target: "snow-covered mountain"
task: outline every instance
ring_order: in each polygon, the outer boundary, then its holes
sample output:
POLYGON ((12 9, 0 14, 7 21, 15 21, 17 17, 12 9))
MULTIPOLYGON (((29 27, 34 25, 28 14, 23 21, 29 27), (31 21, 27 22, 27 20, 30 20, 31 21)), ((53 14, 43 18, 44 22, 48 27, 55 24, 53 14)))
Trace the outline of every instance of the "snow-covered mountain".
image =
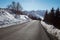
POLYGON ((45 14, 45 10, 38 10, 36 11, 24 11, 24 14, 29 15, 31 15, 35 17, 43 19, 45 14))

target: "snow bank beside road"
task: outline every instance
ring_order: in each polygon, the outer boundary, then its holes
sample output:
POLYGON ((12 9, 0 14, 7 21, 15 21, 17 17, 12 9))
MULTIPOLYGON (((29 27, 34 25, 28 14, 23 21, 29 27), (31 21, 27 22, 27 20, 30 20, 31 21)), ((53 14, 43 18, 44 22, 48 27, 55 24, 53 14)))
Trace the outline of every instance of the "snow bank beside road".
POLYGON ((45 28, 48 33, 56 37, 60 40, 60 30, 56 28, 52 25, 49 25, 42 21, 41 22, 42 26, 45 28))
POLYGON ((18 21, 20 22, 10 23, 12 24, 7 24, 0 26, 0 28, 8 27, 11 26, 19 24, 26 23, 28 21, 20 21, 22 22, 18 21))
POLYGON ((0 28, 7 27, 13 25, 15 25, 20 24, 31 20, 30 19, 28 16, 24 15, 20 15, 14 16, 7 11, 3 10, 0 10, 0 28), (15 17, 16 17, 16 18, 15 19, 15 17))
POLYGON ((0 22, 1 24, 0 25, 12 23, 17 21, 17 19, 15 19, 13 15, 12 15, 6 11, 2 10, 0 10, 0 22))

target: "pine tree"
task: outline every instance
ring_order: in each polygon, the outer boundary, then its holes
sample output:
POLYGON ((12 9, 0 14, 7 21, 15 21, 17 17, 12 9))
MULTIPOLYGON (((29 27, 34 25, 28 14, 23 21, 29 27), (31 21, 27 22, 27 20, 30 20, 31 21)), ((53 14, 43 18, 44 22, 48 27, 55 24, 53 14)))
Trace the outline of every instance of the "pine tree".
POLYGON ((46 10, 44 18, 44 22, 45 20, 47 23, 48 12, 47 10, 46 10))
POLYGON ((56 28, 59 28, 60 30, 60 13, 59 8, 56 9, 55 18, 55 24, 56 28))
POLYGON ((52 25, 54 22, 54 8, 52 8, 49 14, 49 20, 48 20, 52 25))
POLYGON ((56 17, 57 19, 59 15, 60 16, 59 12, 59 8, 57 8, 56 13, 56 17))

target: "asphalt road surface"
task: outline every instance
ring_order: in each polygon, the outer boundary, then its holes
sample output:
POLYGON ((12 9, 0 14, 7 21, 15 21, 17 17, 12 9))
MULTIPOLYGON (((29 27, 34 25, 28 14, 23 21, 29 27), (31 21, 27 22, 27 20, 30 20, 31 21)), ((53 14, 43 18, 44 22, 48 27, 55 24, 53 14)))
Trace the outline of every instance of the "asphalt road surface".
POLYGON ((1 28, 0 31, 0 40, 50 40, 43 28, 39 22, 40 21, 33 20, 33 21, 25 23, 18 25, 11 26, 6 28, 1 28))

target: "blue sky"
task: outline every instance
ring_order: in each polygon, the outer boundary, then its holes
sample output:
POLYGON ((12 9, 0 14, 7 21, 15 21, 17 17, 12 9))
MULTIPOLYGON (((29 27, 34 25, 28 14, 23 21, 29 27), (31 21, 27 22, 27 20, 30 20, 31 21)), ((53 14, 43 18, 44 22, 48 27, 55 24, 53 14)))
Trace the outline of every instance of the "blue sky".
POLYGON ((60 9, 60 0, 0 0, 0 7, 5 8, 3 7, 7 7, 7 5, 11 4, 12 1, 19 2, 22 6, 24 11, 25 10, 29 10, 27 11, 34 10, 44 10, 48 9, 49 11, 53 6, 55 9, 59 7, 60 9))

